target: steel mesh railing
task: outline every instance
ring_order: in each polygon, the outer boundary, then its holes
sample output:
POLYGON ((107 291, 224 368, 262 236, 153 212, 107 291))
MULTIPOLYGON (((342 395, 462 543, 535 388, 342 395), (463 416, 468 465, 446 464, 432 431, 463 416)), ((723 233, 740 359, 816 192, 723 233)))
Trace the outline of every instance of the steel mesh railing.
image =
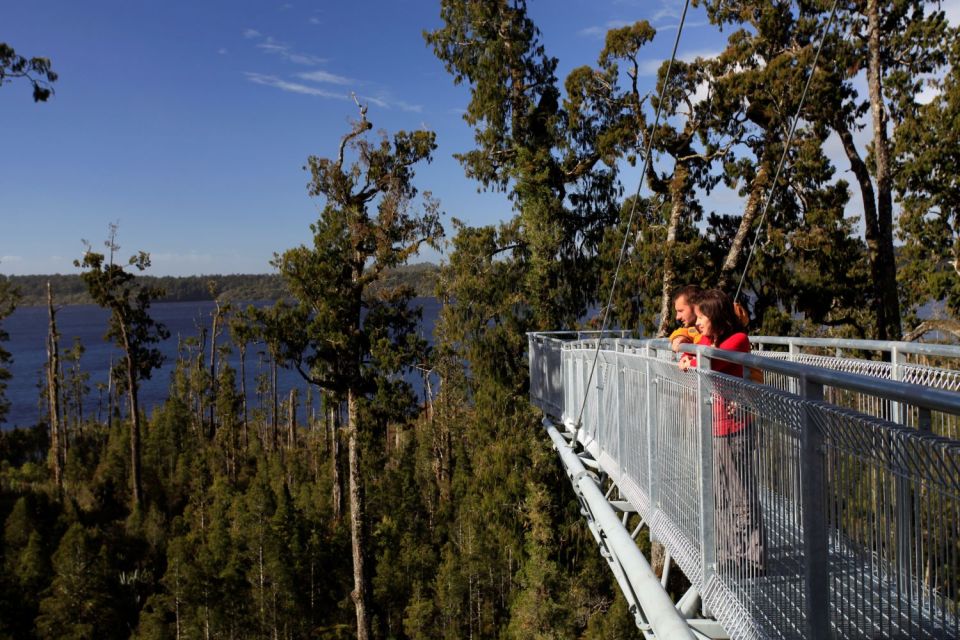
POLYGON ((531 350, 531 397, 547 412, 564 421, 649 525, 652 537, 663 542, 686 575, 702 592, 705 604, 733 638, 796 638, 829 635, 844 638, 906 637, 949 638, 960 636, 957 606, 960 588, 960 443, 922 429, 938 413, 956 420, 960 402, 926 406, 924 393, 911 400, 843 381, 861 378, 843 372, 818 383, 814 367, 780 364, 778 355, 763 362, 765 385, 703 369, 695 373, 679 372, 668 350, 657 342, 605 341, 598 355, 595 341, 581 341, 557 345, 531 350), (740 426, 731 436, 713 433, 720 419, 740 426), (535 359, 542 356, 551 360, 534 382, 535 359), (560 398, 555 392, 555 372, 560 371, 560 398), (895 424, 892 416, 917 427, 895 424))
MULTIPOLYGON (((960 350, 956 346, 907 343, 829 339, 760 337, 751 339, 761 348, 754 354, 828 369, 871 376, 880 379, 895 380, 948 391, 960 391, 960 350), (843 356, 843 352, 870 355, 877 359, 843 356), (786 351, 770 351, 769 347, 789 349, 786 351)), ((829 387, 825 389, 827 399, 832 403, 916 428, 922 428, 949 438, 960 439, 960 417, 936 411, 931 415, 929 423, 921 425, 917 412, 909 412, 893 401, 829 387)), ((790 381, 782 375, 772 374, 764 381, 769 385, 787 389, 790 381)))

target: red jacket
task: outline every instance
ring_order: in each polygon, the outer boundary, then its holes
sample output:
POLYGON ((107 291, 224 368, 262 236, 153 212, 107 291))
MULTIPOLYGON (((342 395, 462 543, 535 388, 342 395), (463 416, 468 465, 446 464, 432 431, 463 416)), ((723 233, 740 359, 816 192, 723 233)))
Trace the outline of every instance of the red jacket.
MULTIPOLYGON (((733 403, 726 401, 719 395, 715 395, 713 405, 713 436, 728 436, 743 430, 747 425, 750 415, 733 403)), ((742 331, 731 335, 716 345, 718 349, 749 353, 751 348, 748 336, 742 331)), ((723 373, 739 378, 743 378, 743 366, 738 364, 714 358, 711 362, 711 369, 723 373)), ((705 346, 714 346, 711 339, 706 336, 702 336, 698 344, 705 346)))

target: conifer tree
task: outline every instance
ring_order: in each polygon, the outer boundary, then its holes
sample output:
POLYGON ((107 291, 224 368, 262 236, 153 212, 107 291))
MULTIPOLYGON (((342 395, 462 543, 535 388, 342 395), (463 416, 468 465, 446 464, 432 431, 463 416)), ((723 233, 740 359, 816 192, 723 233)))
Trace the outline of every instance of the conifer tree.
MULTIPOLYGON (((82 277, 92 298, 101 306, 110 311, 110 325, 105 338, 113 340, 123 352, 124 358, 119 366, 129 399, 131 506, 136 509, 142 501, 141 470, 141 418, 139 404, 139 386, 141 380, 149 379, 153 370, 159 367, 163 360, 162 352, 154 345, 170 336, 164 325, 153 320, 148 313, 151 303, 162 295, 162 291, 154 287, 137 285, 135 275, 114 261, 119 247, 116 243, 117 225, 111 223, 106 244, 108 255, 94 252, 88 243, 82 259, 74 261, 75 266, 84 269, 82 277)), ((129 259, 128 265, 142 271, 150 266, 149 255, 142 251, 129 259)))
MULTIPOLYGON (((410 307, 411 289, 382 290, 373 295, 371 286, 382 278, 385 270, 405 263, 425 243, 435 243, 442 234, 437 203, 426 194, 421 210, 413 182, 415 165, 429 160, 435 147, 434 134, 428 131, 398 132, 392 139, 370 140, 367 133, 372 128, 363 106, 351 131, 342 138, 336 159, 309 157, 310 194, 324 199, 321 217, 312 227, 313 245, 289 249, 274 260, 298 305, 280 325, 284 329, 283 354, 309 382, 329 391, 345 404, 348 447, 348 486, 354 589, 351 595, 356 610, 357 636, 363 640, 371 637, 372 611, 365 488, 361 464, 364 433, 373 426, 366 417, 374 393, 388 382, 390 375, 414 364, 422 347, 411 320, 418 312, 410 307), (345 165, 348 149, 356 159, 351 165, 345 165)), ((406 392, 407 402, 413 404, 412 393, 406 392)))
POLYGON ((126 635, 117 612, 116 587, 111 577, 111 572, 105 548, 100 541, 79 523, 73 523, 65 533, 53 557, 54 577, 47 596, 40 603, 40 613, 36 622, 37 637, 50 639, 71 638, 120 638, 126 635))

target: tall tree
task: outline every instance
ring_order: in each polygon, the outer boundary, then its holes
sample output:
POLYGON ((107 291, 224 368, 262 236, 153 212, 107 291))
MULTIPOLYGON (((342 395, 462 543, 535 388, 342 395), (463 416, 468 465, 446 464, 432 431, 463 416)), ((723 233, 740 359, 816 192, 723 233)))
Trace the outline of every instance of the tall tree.
POLYGON ((61 385, 62 379, 60 361, 59 335, 56 323, 56 309, 54 308, 51 284, 47 282, 47 299, 49 326, 47 341, 46 385, 48 400, 48 414, 50 433, 50 451, 48 457, 48 462, 52 468, 54 480, 58 491, 62 491, 63 487, 62 475, 66 452, 65 433, 61 408, 61 385))
MULTIPOLYGON (((873 317, 872 335, 881 339, 897 339, 902 333, 896 275, 893 192, 900 161, 893 155, 901 121, 924 89, 924 78, 942 72, 945 51, 950 50, 947 25, 937 3, 921 0, 859 0, 840 6, 835 33, 828 37, 803 115, 806 120, 836 133, 856 182, 863 208, 864 238, 870 273, 870 307, 873 317), (867 126, 870 134, 866 150, 857 140, 856 133, 867 126), (859 88, 863 82, 867 85, 866 97, 859 88)), ((828 6, 803 2, 795 14, 786 3, 732 3, 710 2, 707 9, 717 24, 749 25, 752 31, 774 34, 776 38, 765 37, 761 44, 770 54, 779 52, 765 43, 784 42, 785 35, 799 46, 779 48, 781 52, 766 65, 790 72, 785 62, 796 58, 795 68, 808 69, 812 45, 827 28, 828 6)), ((745 35, 739 35, 738 42, 750 39, 745 35)))
POLYGON ((894 151, 899 167, 895 177, 895 189, 902 208, 899 233, 904 243, 901 254, 903 260, 899 275, 901 293, 908 308, 915 308, 932 300, 945 302, 948 317, 921 324, 909 332, 913 339, 928 330, 941 329, 957 335, 960 317, 960 207, 960 120, 960 30, 952 28, 945 34, 948 44, 943 50, 947 57, 948 71, 941 76, 933 76, 925 79, 933 99, 922 105, 918 100, 903 106, 904 117, 897 129, 894 151))
MULTIPOLYGON (((6 395, 7 381, 12 377, 9 367, 12 362, 12 354, 1 345, 9 339, 9 335, 0 324, 0 423, 5 421, 10 405, 6 395)), ((18 289, 13 285, 7 276, 0 276, 0 322, 11 314, 15 309, 20 296, 18 289)))
MULTIPOLYGON (((582 285, 597 281, 595 254, 606 225, 616 216, 619 188, 615 180, 615 163, 597 146, 605 122, 596 123, 588 117, 572 124, 561 104, 556 72, 557 60, 546 53, 538 30, 528 15, 526 0, 498 0, 491 2, 443 0, 440 7, 443 26, 424 35, 457 84, 468 82, 472 95, 463 119, 474 128, 476 148, 458 155, 468 177, 476 179, 484 188, 507 191, 519 215, 495 235, 495 257, 518 261, 518 282, 510 288, 518 292, 531 313, 521 312, 532 327, 543 329, 573 325, 596 298, 596 288, 582 285)), ((513 293, 500 303, 509 310, 513 293)))
MULTIPOLYGON (((150 303, 162 295, 162 291, 154 287, 138 285, 135 275, 114 261, 120 247, 116 244, 117 226, 111 223, 106 244, 108 255, 94 252, 88 242, 83 258, 74 262, 75 266, 84 270, 82 277, 91 296, 98 305, 110 311, 109 328, 104 339, 113 340, 123 352, 124 357, 119 366, 124 380, 129 403, 130 435, 130 462, 131 500, 133 509, 139 507, 142 499, 141 468, 141 417, 139 407, 139 386, 141 380, 149 379, 153 370, 162 364, 163 354, 155 345, 169 337, 169 332, 164 325, 155 321, 149 314, 150 303)), ((141 251, 129 259, 127 264, 141 272, 150 266, 149 254, 141 251)))
MULTIPOLYGON (((308 164, 311 175, 309 192, 325 201, 320 219, 312 225, 313 245, 289 249, 274 260, 299 305, 290 311, 291 321, 285 322, 284 352, 305 379, 346 401, 350 522, 357 634, 361 640, 371 637, 372 604, 370 600, 365 489, 361 473, 362 437, 371 424, 365 421, 376 390, 388 384, 390 375, 414 364, 421 348, 414 321, 419 311, 411 307, 411 289, 371 291, 371 286, 382 278, 385 270, 405 263, 423 243, 434 244, 442 234, 437 203, 426 194, 421 208, 413 182, 415 165, 429 160, 435 147, 434 134, 427 131, 399 132, 391 139, 369 140, 371 126, 363 106, 352 130, 342 138, 336 159, 309 157, 308 164), (348 149, 356 160, 345 166, 348 149)), ((413 396, 408 393, 407 403, 415 407, 413 396)))

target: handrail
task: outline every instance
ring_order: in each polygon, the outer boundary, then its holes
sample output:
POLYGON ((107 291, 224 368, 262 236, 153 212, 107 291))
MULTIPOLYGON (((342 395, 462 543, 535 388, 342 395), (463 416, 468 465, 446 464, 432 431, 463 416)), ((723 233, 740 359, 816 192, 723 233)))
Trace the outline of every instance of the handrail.
POLYGON ((862 340, 856 339, 832 338, 787 337, 779 336, 750 336, 751 343, 762 348, 765 345, 796 346, 868 350, 886 352, 897 352, 904 354, 951 357, 960 358, 960 346, 939 344, 896 341, 862 340))
MULTIPOLYGON (((960 394, 903 382, 825 368, 688 343, 680 345, 679 350, 684 353, 722 360, 773 373, 781 374, 825 385, 871 395, 883 395, 895 401, 951 413, 960 413, 960 394)), ((661 338, 647 340, 637 339, 624 340, 610 345, 615 349, 619 347, 647 348, 664 351, 672 350, 669 341, 661 338)), ((562 343, 562 349, 582 348, 584 341, 562 343)), ((869 348, 865 343, 879 344, 879 341, 859 341, 869 348)), ((887 343, 896 345, 909 343, 887 343)), ((956 355, 960 355, 959 347, 956 355)), ((944 355, 939 352, 935 355, 944 355)))
POLYGON ((960 414, 960 394, 942 390, 923 387, 918 385, 829 369, 742 353, 695 345, 683 344, 680 351, 696 355, 700 354, 710 359, 717 359, 813 382, 834 387, 872 395, 883 396, 896 401, 934 410, 960 414))
MULTIPOLYGON (((788 636, 953 638, 960 630, 960 549, 951 544, 960 522, 960 440, 951 439, 960 423, 960 394, 933 387, 942 383, 931 378, 928 387, 890 379, 890 367, 858 369, 863 360, 826 357, 828 367, 687 344, 680 351, 698 355, 699 368, 682 373, 667 340, 597 337, 571 341, 530 333, 531 400, 556 424, 567 424, 568 434, 549 433, 552 440, 566 443, 560 454, 582 501, 586 498, 568 459, 578 444, 611 484, 607 493, 628 502, 690 580, 693 588, 732 639, 782 635, 780 624, 789 626, 788 636), (744 380, 711 370, 713 358, 745 366, 744 380), (756 434, 727 441, 723 425, 731 420, 756 434), (746 534, 769 538, 769 543, 744 547, 746 534), (586 408, 582 425, 572 428, 571 419, 582 405, 586 408), (763 370, 765 384, 754 382, 746 369, 763 370), (596 377, 586 375, 596 352, 598 359, 596 377), (876 377, 842 369, 875 371, 876 377)), ((655 588, 637 566, 612 559, 605 553, 625 593, 655 588)), ((598 508, 585 509, 592 532, 606 550, 612 537, 632 536, 612 518, 597 535, 598 508)), ((922 366, 938 376, 955 376, 955 371, 922 366)), ((633 555, 629 544, 617 557, 633 555)))

